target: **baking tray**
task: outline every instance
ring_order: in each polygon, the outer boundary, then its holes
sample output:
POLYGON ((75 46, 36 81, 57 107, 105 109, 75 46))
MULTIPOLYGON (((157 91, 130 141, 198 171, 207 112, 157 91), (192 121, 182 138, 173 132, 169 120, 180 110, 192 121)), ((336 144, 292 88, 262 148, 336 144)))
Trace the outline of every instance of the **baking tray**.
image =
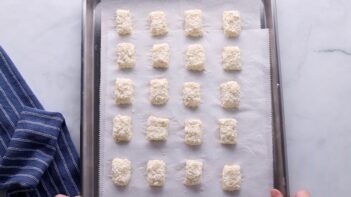
MULTIPOLYGON (((82 35, 82 68, 81 103, 81 148, 82 180, 82 196, 87 197, 98 197, 99 195, 99 109, 99 95, 100 73, 100 13, 101 15, 100 4, 101 0, 83 0, 82 35)), ((272 120, 273 132, 273 169, 274 187, 282 191, 287 197, 289 193, 287 167, 285 146, 284 123, 280 77, 277 25, 276 7, 275 0, 262 0, 263 6, 261 10, 261 28, 269 28, 271 64, 271 78, 272 100, 272 108, 273 116, 272 120)))

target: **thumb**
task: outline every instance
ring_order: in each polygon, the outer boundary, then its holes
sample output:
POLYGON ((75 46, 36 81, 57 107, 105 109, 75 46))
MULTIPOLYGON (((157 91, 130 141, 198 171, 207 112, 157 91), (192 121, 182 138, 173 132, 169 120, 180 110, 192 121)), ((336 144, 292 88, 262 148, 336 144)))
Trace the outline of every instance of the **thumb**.
POLYGON ((282 193, 280 191, 276 189, 272 189, 271 192, 271 197, 283 197, 282 193))
POLYGON ((295 197, 310 197, 310 195, 307 191, 303 190, 296 192, 294 196, 295 197))

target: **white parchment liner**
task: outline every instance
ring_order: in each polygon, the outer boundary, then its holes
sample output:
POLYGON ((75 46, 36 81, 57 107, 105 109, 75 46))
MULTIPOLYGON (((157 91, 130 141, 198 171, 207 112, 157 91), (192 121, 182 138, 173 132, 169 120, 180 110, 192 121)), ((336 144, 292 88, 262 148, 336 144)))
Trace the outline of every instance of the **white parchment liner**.
POLYGON ((165 1, 157 0, 141 1, 132 0, 124 1, 105 2, 102 8, 101 53, 100 138, 100 196, 104 197, 115 196, 134 197, 139 196, 147 197, 156 196, 179 197, 195 196, 212 197, 231 196, 254 197, 269 196, 269 190, 273 184, 271 105, 270 74, 268 30, 254 29, 259 23, 259 15, 256 24, 255 20, 246 20, 243 31, 239 38, 233 39, 225 38, 220 28, 222 10, 238 9, 246 19, 256 17, 243 11, 250 11, 245 5, 255 0, 237 1, 214 0, 204 1, 165 1), (201 39, 190 39, 184 36, 182 25, 183 11, 189 8, 198 8, 204 11, 205 33, 201 39), (167 142, 155 144, 147 142, 145 132, 145 122, 149 115, 168 117, 171 121, 167 142), (239 110, 229 111, 223 109, 219 103, 219 84, 229 80, 236 80, 241 86, 241 105, 239 110), (206 71, 201 74, 195 74, 186 70, 184 66, 184 51, 188 45, 194 43, 199 43, 203 45, 206 51, 206 71), (128 187, 122 188, 114 186, 111 181, 111 162, 114 157, 128 158, 132 161, 133 169, 132 179, 128 187), (170 21, 170 31, 164 38, 151 38, 145 22, 148 12, 156 9, 160 9, 165 11, 170 21), (222 191, 220 183, 223 164, 241 164, 243 180, 240 192, 228 193, 222 191), (156 189, 148 186, 145 175, 145 168, 148 159, 163 159, 167 165, 167 179, 164 187, 156 189), (114 84, 117 77, 131 78, 134 82, 135 99, 132 105, 127 107, 119 107, 115 105, 113 97, 114 84), (112 137, 112 118, 118 114, 130 115, 133 120, 133 138, 129 143, 119 144, 115 143, 112 137), (164 107, 155 107, 149 104, 149 80, 165 76, 169 81, 169 88, 170 100, 164 107), (198 118, 202 120, 204 131, 203 144, 195 148, 185 145, 183 141, 183 122, 189 118, 198 118), (130 42, 136 45, 137 61, 135 68, 130 71, 119 70, 116 65, 116 45, 120 42, 130 42), (233 146, 224 146, 219 143, 218 125, 217 118, 231 118, 236 118, 238 122, 238 144, 233 146), (189 81, 201 82, 202 90, 202 102, 198 110, 190 110, 183 106, 181 95, 182 84, 189 81), (195 187, 187 187, 183 185, 184 163, 186 159, 201 159, 204 163, 202 185, 195 187), (240 47, 243 67, 241 72, 224 72, 221 66, 221 54, 223 46, 236 45, 240 47), (131 36, 119 37, 116 33, 114 27, 114 12, 117 7, 132 10, 135 30, 131 36), (162 71, 153 69, 151 65, 150 51, 153 44, 167 42, 171 48, 171 60, 169 69, 162 71))

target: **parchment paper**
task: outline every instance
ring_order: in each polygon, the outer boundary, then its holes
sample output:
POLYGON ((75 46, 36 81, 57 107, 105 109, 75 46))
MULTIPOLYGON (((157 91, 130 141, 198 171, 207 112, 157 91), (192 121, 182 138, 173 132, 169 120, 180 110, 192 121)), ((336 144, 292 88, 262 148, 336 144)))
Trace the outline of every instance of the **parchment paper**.
MULTIPOLYGON (((190 39, 185 36, 181 25, 177 28, 171 25, 168 35, 159 39, 151 37, 144 22, 152 5, 172 9, 174 16, 166 11, 168 18, 174 18, 182 20, 183 10, 189 7, 185 3, 204 2, 206 1, 174 1, 174 6, 163 3, 159 5, 153 2, 170 2, 156 0, 144 1, 137 3, 132 1, 117 1, 105 4, 102 8, 101 55, 100 140, 100 196, 104 197, 115 196, 134 197, 139 196, 147 197, 152 196, 185 197, 191 196, 212 197, 230 196, 253 197, 269 196, 269 191, 273 183, 271 104, 269 49, 267 30, 245 28, 238 39, 226 39, 220 29, 221 17, 209 20, 212 16, 205 11, 207 7, 203 4, 198 4, 205 14, 206 30, 204 36, 200 39, 190 39), (146 140, 145 124, 149 115, 164 116, 171 120, 167 142, 154 144, 146 140), (236 80, 241 86, 241 105, 239 110, 229 111, 222 108, 219 102, 219 84, 229 80, 236 80), (201 74, 195 74, 186 70, 184 66, 184 52, 187 46, 192 43, 201 43, 206 51, 206 71, 201 74), (111 162, 114 157, 129 158, 132 162, 133 172, 130 184, 125 188, 113 186, 111 179, 111 162), (225 164, 241 164, 243 178, 241 191, 232 193, 223 192, 221 188, 221 171, 225 164), (112 118, 118 114, 130 115, 133 120, 133 137, 129 143, 119 144, 115 143, 112 137, 112 118), (163 159, 167 165, 167 178, 165 186, 161 188, 150 188, 147 183, 145 169, 148 159, 163 159), (169 87, 170 100, 164 107, 155 107, 149 104, 149 80, 165 76, 169 81, 169 87), (134 82, 135 91, 133 104, 127 107, 116 106, 113 97, 115 80, 119 77, 131 78, 134 82), (117 7, 129 9, 133 12, 134 21, 139 20, 135 26, 136 30, 131 36, 119 37, 116 33, 114 27, 114 12, 117 7), (120 42, 130 42, 136 44, 136 54, 137 63, 134 69, 130 71, 119 70, 116 65, 116 45, 120 42), (198 147, 190 147, 183 143, 184 136, 183 123, 187 118, 198 118, 202 120, 204 129, 203 144, 198 147), (181 90, 183 82, 193 81, 201 83, 202 89, 202 102, 198 110, 189 110, 182 104, 181 90), (224 146, 219 143, 218 118, 236 118, 238 122, 238 144, 233 146, 224 146), (204 168, 202 184, 196 187, 188 187, 183 185, 184 163, 186 159, 201 159, 204 163, 204 168), (238 45, 241 50, 243 69, 239 72, 224 72, 221 63, 221 54, 223 47, 229 45, 238 45), (167 42, 171 48, 171 59, 169 69, 162 71, 153 69, 151 65, 150 51, 153 44, 167 42)), ((214 11, 221 13, 225 9, 217 7, 214 11)), ((227 1, 235 4, 244 1, 227 1)), ((214 0, 205 2, 213 5, 214 0)), ((247 27, 255 27, 247 22, 247 27)))

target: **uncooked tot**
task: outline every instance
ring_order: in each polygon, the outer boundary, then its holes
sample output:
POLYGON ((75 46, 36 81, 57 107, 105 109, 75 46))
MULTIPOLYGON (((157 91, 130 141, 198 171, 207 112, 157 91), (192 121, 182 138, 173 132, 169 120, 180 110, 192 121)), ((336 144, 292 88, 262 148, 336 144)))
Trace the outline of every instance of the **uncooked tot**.
POLYGON ((150 186, 154 186, 159 187, 164 185, 166 180, 166 165, 164 161, 160 160, 149 160, 147 164, 147 182, 148 182, 150 186))
POLYGON ((219 129, 220 143, 223 144, 236 144, 237 132, 237 121, 234 119, 226 118, 222 118, 224 119, 219 119, 219 129))
POLYGON ((166 104, 169 99, 168 88, 168 80, 164 78, 160 79, 154 79, 150 81, 150 95, 149 99, 151 104, 156 105, 162 105, 166 104))
POLYGON ((233 11, 224 11, 223 14, 223 26, 224 34, 228 37, 236 37, 240 35, 241 29, 241 22, 240 15, 239 11, 231 10, 233 11))
POLYGON ((185 18, 184 23, 185 33, 186 35, 192 37, 199 37, 203 35, 203 31, 202 28, 203 24, 202 15, 202 11, 200 10, 188 10, 184 12, 185 18))
POLYGON ((228 109, 235 109, 239 108, 240 100, 240 88, 239 84, 235 81, 227 81, 229 82, 222 83, 220 86, 220 98, 222 107, 228 109))
POLYGON ((187 160, 185 166, 185 175, 184 184, 189 186, 198 185, 201 183, 201 179, 203 171, 203 165, 202 161, 194 160, 187 160))
POLYGON ((223 69, 227 71, 236 71, 241 70, 240 50, 238 46, 226 46, 228 47, 224 47, 222 54, 222 61, 223 69))
POLYGON ((186 51, 185 56, 185 64, 187 69, 193 71, 202 71, 206 68, 204 68, 205 58, 205 51, 203 46, 199 44, 191 44, 193 45, 189 45, 186 51))
POLYGON ((168 30, 166 15, 163 11, 154 11, 149 14, 149 25, 150 31, 152 36, 162 36, 166 34, 167 34, 168 30))
POLYGON ((117 46, 117 63, 119 68, 122 69, 129 69, 134 67, 136 63, 135 52, 135 48, 134 44, 128 43, 119 43, 117 46))
POLYGON ((119 142, 128 141, 131 139, 132 135, 132 120, 130 116, 129 116, 118 115, 114 117, 113 122, 113 137, 116 142, 119 142))
POLYGON ((222 172, 222 189, 225 191, 236 191, 240 190, 241 184, 241 177, 240 166, 238 165, 225 165, 222 172))
POLYGON ((163 68, 168 68, 169 63, 170 59, 170 48, 168 44, 166 43, 160 43, 162 44, 157 44, 153 45, 152 52, 152 63, 154 68, 160 68, 165 69, 163 68))
POLYGON ((116 80, 114 93, 115 99, 116 104, 118 105, 127 104, 131 104, 133 100, 133 94, 134 90, 133 83, 131 79, 124 78, 120 78, 116 80))
POLYGON ((131 34, 133 29, 132 24, 131 14, 129 10, 125 10, 120 9, 116 10, 116 18, 115 23, 116 21, 116 27, 118 34, 122 36, 131 34))
POLYGON ((165 141, 168 135, 169 119, 160 117, 152 116, 150 116, 147 121, 147 139, 150 141, 165 141))
POLYGON ((202 142, 203 131, 202 130, 202 124, 201 120, 197 119, 190 119, 185 121, 185 129, 184 127, 185 133, 185 137, 184 139, 186 144, 191 145, 200 145, 202 142))
POLYGON ((132 170, 131 162, 127 159, 124 159, 116 158, 112 160, 112 181, 115 185, 120 186, 125 186, 129 183, 131 178, 132 170))
POLYGON ((183 84, 183 88, 182 92, 183 96, 183 102, 186 107, 194 108, 199 106, 199 105, 201 101, 201 87, 199 83, 193 82, 187 82, 183 84))

